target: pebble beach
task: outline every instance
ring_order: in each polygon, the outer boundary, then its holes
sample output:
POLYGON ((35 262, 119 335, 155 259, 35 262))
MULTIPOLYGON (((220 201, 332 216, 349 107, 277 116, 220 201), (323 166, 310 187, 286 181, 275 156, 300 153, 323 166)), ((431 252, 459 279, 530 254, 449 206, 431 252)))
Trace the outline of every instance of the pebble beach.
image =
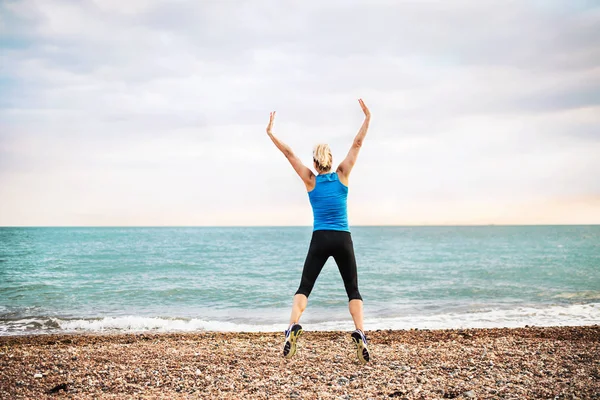
POLYGON ((498 329, 368 331, 372 360, 365 366, 359 364, 348 332, 303 332, 296 357, 288 361, 281 357, 282 333, 235 333, 213 332, 185 333, 72 334, 0 337, 0 399, 98 398, 149 399, 155 398, 176 399, 200 398, 205 399, 373 399, 393 398, 404 399, 480 398, 530 399, 600 399, 600 325, 579 327, 534 327, 498 329))

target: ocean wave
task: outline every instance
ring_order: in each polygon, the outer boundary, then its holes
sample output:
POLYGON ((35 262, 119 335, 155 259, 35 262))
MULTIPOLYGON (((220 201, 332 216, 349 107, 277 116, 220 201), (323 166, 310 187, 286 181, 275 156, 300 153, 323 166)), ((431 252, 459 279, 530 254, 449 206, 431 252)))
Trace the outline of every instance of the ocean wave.
POLYGON ((162 332, 224 331, 237 332, 244 332, 275 331, 279 330, 279 324, 265 325, 242 324, 226 321, 208 320, 192 318, 175 318, 131 316, 123 316, 119 317, 112 317, 81 319, 68 319, 41 317, 35 317, 4 321, 0 321, 0 335, 37 334, 41 333, 110 332, 145 332, 149 331, 162 332))
MULTIPOLYGON (((600 324, 600 303, 565 305, 559 305, 544 307, 519 307, 508 309, 490 309, 477 311, 423 315, 410 315, 381 318, 365 318, 366 330, 387 329, 434 329, 522 327, 527 326, 578 326, 600 324)), ((283 331, 286 327, 286 321, 258 324, 190 318, 175 318, 131 316, 82 319, 65 319, 49 317, 32 317, 13 320, 0 320, 0 335, 7 335, 86 332, 90 333, 113 332, 186 332, 209 331, 250 332, 274 332, 283 331)), ((303 323, 306 329, 315 331, 348 330, 354 329, 351 318, 341 320, 332 320, 322 321, 306 319, 303 323)))
MULTIPOLYGON (((412 329, 450 329, 483 328, 515 328, 529 326, 582 326, 600 324, 600 303, 589 303, 564 306, 532 307, 519 307, 508 309, 490 309, 477 311, 422 315, 409 315, 397 317, 365 319, 365 326, 368 330, 383 329, 393 329, 397 330, 412 329)), ((354 329, 351 321, 338 322, 334 321, 318 323, 312 330, 349 330, 354 329)))

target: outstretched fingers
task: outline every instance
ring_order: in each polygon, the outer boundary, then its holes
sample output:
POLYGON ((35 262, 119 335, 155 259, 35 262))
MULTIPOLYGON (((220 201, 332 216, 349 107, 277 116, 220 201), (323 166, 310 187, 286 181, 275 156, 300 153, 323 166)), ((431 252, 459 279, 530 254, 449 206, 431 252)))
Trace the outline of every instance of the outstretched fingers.
POLYGON ((358 101, 365 115, 366 116, 370 116, 370 112, 368 108, 362 99, 358 99, 358 101))
POLYGON ((268 132, 266 133, 271 133, 271 131, 274 121, 276 113, 277 112, 274 111, 270 112, 270 118, 269 123, 266 130, 268 132))

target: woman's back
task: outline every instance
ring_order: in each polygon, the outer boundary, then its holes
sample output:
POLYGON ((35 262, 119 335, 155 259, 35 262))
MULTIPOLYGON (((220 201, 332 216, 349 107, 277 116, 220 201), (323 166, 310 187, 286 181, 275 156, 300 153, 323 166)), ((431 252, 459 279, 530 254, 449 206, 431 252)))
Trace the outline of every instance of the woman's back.
POLYGON ((312 207, 314 220, 314 231, 321 230, 350 231, 349 228, 347 214, 347 203, 348 187, 340 181, 337 172, 317 175, 314 189, 308 192, 310 202, 312 207))

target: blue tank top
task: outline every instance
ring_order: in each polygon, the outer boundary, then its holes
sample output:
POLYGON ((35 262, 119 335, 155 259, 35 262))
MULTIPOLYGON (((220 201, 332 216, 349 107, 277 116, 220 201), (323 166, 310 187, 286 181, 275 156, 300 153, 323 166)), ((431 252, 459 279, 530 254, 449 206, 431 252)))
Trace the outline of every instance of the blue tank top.
POLYGON ((350 232, 347 215, 347 203, 348 187, 341 183, 337 173, 332 173, 317 175, 315 188, 308 193, 313 212, 314 220, 314 231, 321 230, 328 230, 345 231, 350 232))

